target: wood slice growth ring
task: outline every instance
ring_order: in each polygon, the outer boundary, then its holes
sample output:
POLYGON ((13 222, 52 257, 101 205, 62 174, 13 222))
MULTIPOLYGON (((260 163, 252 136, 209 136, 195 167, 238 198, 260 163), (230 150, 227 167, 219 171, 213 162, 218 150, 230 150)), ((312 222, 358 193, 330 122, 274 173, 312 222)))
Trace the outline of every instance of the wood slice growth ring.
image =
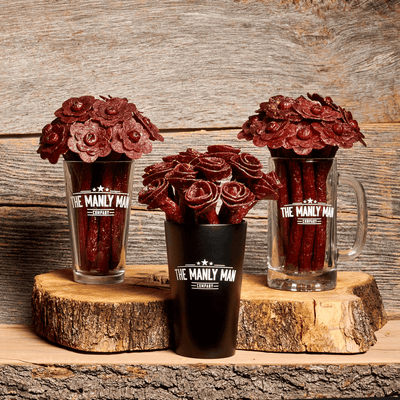
MULTIPOLYGON (((84 285, 73 282, 72 270, 59 270, 36 276, 32 296, 33 321, 37 333, 51 341, 70 348, 91 352, 114 352, 165 349, 171 346, 171 309, 167 267, 154 265, 128 266, 124 283, 115 285, 84 285)), ((265 276, 244 274, 239 318, 238 349, 278 352, 353 353, 366 352, 376 341, 374 333, 386 323, 386 317, 379 291, 374 278, 370 275, 360 272, 338 272, 338 284, 335 290, 316 293, 297 293, 274 290, 267 287, 265 276)))

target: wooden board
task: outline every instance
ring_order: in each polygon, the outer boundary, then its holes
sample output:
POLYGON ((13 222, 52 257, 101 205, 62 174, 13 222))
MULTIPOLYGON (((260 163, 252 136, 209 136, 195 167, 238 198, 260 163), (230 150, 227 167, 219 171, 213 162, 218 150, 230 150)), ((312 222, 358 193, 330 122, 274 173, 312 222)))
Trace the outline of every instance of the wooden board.
POLYGON ((199 395, 213 399, 275 399, 288 398, 288 394, 297 399, 305 398, 314 399, 329 397, 334 398, 394 398, 400 394, 399 378, 400 370, 400 321, 389 321, 382 329, 376 332, 377 342, 368 352, 361 354, 348 354, 274 353, 238 350, 234 356, 224 359, 204 360, 182 357, 169 350, 99 354, 75 351, 51 343, 37 336, 30 325, 0 325, 0 394, 6 398, 20 398, 36 400, 39 396, 50 399, 118 398, 131 399, 145 398, 172 399, 184 396, 198 400, 199 395))
MULTIPOLYGON (((33 320, 36 331, 44 337, 56 343, 78 350, 97 352, 110 352, 163 349, 171 347, 171 305, 169 299, 168 275, 166 266, 138 265, 127 268, 125 282, 117 285, 84 285, 73 282, 72 270, 60 270, 36 276, 32 296, 33 320)), ((374 332, 386 324, 386 316, 376 282, 370 275, 358 272, 341 272, 338 276, 338 284, 335 290, 316 293, 294 293, 268 289, 264 275, 244 275, 239 316, 238 349, 280 352, 344 353, 363 353, 376 343, 374 332)))
POLYGON ((0 134, 37 133, 52 117, 54 111, 69 97, 83 95, 109 95, 129 98, 155 123, 162 128, 240 127, 249 114, 253 114, 259 103, 276 94, 296 96, 315 91, 332 96, 338 103, 351 110, 361 122, 391 122, 399 120, 400 108, 398 73, 399 58, 398 37, 400 26, 400 5, 397 1, 371 0, 361 2, 340 0, 312 2, 308 0, 292 1, 270 0, 233 1, 211 0, 198 2, 169 0, 153 1, 112 0, 107 2, 92 0, 74 2, 35 0, 3 1, 0 23, 1 57, 0 61, 2 102, 0 134))

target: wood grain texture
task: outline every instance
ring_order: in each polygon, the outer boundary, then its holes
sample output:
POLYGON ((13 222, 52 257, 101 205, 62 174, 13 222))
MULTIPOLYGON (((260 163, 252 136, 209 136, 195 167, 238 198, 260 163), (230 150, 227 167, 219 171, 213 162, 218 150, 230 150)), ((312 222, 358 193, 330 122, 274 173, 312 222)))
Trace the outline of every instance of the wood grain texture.
POLYGON ((192 1, 164 0, 159 1, 99 0, 70 1, 20 0, 9 2, 3 1, 0 23, 0 90, 2 97, 0 134, 36 133, 53 118, 53 112, 69 97, 83 95, 107 95, 127 97, 160 128, 239 127, 258 107, 259 103, 276 94, 295 96, 315 91, 334 100, 351 111, 360 122, 392 122, 400 120, 399 61, 400 2, 396 0, 328 0, 313 2, 308 0, 192 1))
POLYGON ((334 398, 394 398, 400 395, 400 350, 398 344, 400 332, 400 321, 391 321, 376 333, 377 342, 367 353, 357 355, 268 353, 238 350, 234 357, 206 361, 178 356, 171 350, 110 354, 98 354, 79 352, 54 345, 36 335, 31 326, 15 325, 0 325, 0 396, 9 399, 23 399, 36 400, 40 398, 65 400, 73 398, 79 400, 90 399, 152 399, 157 400, 190 398, 195 400, 210 399, 252 399, 256 400, 289 398, 302 399, 334 398))
MULTIPOLYGON (((31 319, 30 298, 34 276, 58 268, 70 268, 71 262, 67 214, 65 206, 64 181, 61 163, 54 166, 43 160, 36 153, 38 137, 0 138, 0 303, 0 323, 29 323, 31 319)), ((356 176, 363 184, 367 195, 369 218, 369 231, 365 248, 358 258, 339 267, 344 270, 360 270, 372 275, 377 281, 386 309, 389 313, 399 314, 400 304, 398 289, 400 282, 400 187, 399 183, 400 169, 400 124, 368 124, 361 127, 367 138, 367 148, 358 145, 350 150, 340 150, 338 154, 339 170, 356 176)), ((160 161, 163 155, 176 153, 189 147, 204 150, 209 143, 228 143, 256 155, 266 167, 268 163, 268 151, 264 148, 260 149, 248 142, 235 140, 238 130, 225 130, 164 132, 165 142, 156 144, 152 153, 138 161, 135 170, 134 193, 138 193, 141 187, 141 176, 145 166, 160 161)), ((165 214, 158 211, 150 212, 134 201, 131 218, 127 260, 128 264, 163 264, 167 263, 163 223, 165 214)), ((245 259, 245 271, 249 273, 264 273, 266 268, 267 240, 267 202, 260 202, 250 213, 248 218, 249 228, 245 259)), ((345 249, 354 240, 356 220, 354 198, 349 188, 340 187, 338 232, 340 248, 345 249)))
MULTIPOLYGON (((114 352, 163 349, 171 347, 172 307, 170 302, 167 266, 136 265, 127 267, 124 283, 116 285, 82 285, 74 282, 71 269, 54 271, 36 276, 32 294, 33 322, 37 333, 53 342, 78 350, 93 352, 114 352)), ((266 275, 254 275, 244 274, 241 295, 237 342, 237 349, 276 352, 297 352, 355 354, 367 352, 376 342, 375 331, 383 327, 387 321, 379 291, 372 276, 364 273, 343 271, 338 274, 337 287, 331 291, 316 293, 294 293, 274 290, 267 287, 266 275)))

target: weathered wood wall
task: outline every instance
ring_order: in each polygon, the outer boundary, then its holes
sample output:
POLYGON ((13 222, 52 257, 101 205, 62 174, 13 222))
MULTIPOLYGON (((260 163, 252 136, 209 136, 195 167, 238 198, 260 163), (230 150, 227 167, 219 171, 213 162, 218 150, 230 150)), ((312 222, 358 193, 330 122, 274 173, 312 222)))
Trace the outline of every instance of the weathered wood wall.
MULTIPOLYGON (((204 150, 209 143, 230 143, 258 156, 266 166, 269 152, 235 138, 242 124, 257 108, 259 103, 276 94, 295 96, 312 92, 328 95, 354 114, 366 136, 367 148, 358 146, 338 153, 340 170, 354 175, 362 181, 367 193, 370 229, 365 250, 359 258, 340 267, 371 273, 377 280, 386 308, 392 315, 400 314, 400 188, 400 73, 400 1, 366 0, 309 0, 127 1, 62 1, 3 0, 0 21, 0 190, 0 323, 31 323, 30 297, 34 275, 54 269, 69 267, 71 262, 61 163, 53 167, 36 154, 40 129, 53 118, 53 112, 69 97, 89 94, 127 97, 164 132, 165 143, 155 143, 153 153, 138 161, 136 167, 135 192, 139 192, 143 168, 164 156, 191 147, 204 150)), ((128 264, 166 264, 162 213, 147 211, 135 201, 133 206, 128 255, 128 264)), ((267 216, 266 203, 257 206, 249 216, 249 234, 245 264, 247 272, 263 273, 266 266, 267 216)), ((353 197, 344 186, 339 204, 339 240, 343 248, 353 240, 356 217, 353 197)))

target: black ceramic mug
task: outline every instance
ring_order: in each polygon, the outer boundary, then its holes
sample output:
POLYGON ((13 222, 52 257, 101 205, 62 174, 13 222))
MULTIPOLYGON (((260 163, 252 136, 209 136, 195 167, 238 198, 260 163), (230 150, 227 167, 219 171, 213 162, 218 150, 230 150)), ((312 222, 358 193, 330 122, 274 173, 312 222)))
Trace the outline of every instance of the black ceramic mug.
POLYGON ((165 221, 165 229, 171 291, 171 298, 173 302, 173 311, 174 350, 180 355, 197 358, 219 358, 231 356, 235 354, 243 268, 247 223, 243 222, 239 224, 203 224, 197 225, 181 224, 165 221))

